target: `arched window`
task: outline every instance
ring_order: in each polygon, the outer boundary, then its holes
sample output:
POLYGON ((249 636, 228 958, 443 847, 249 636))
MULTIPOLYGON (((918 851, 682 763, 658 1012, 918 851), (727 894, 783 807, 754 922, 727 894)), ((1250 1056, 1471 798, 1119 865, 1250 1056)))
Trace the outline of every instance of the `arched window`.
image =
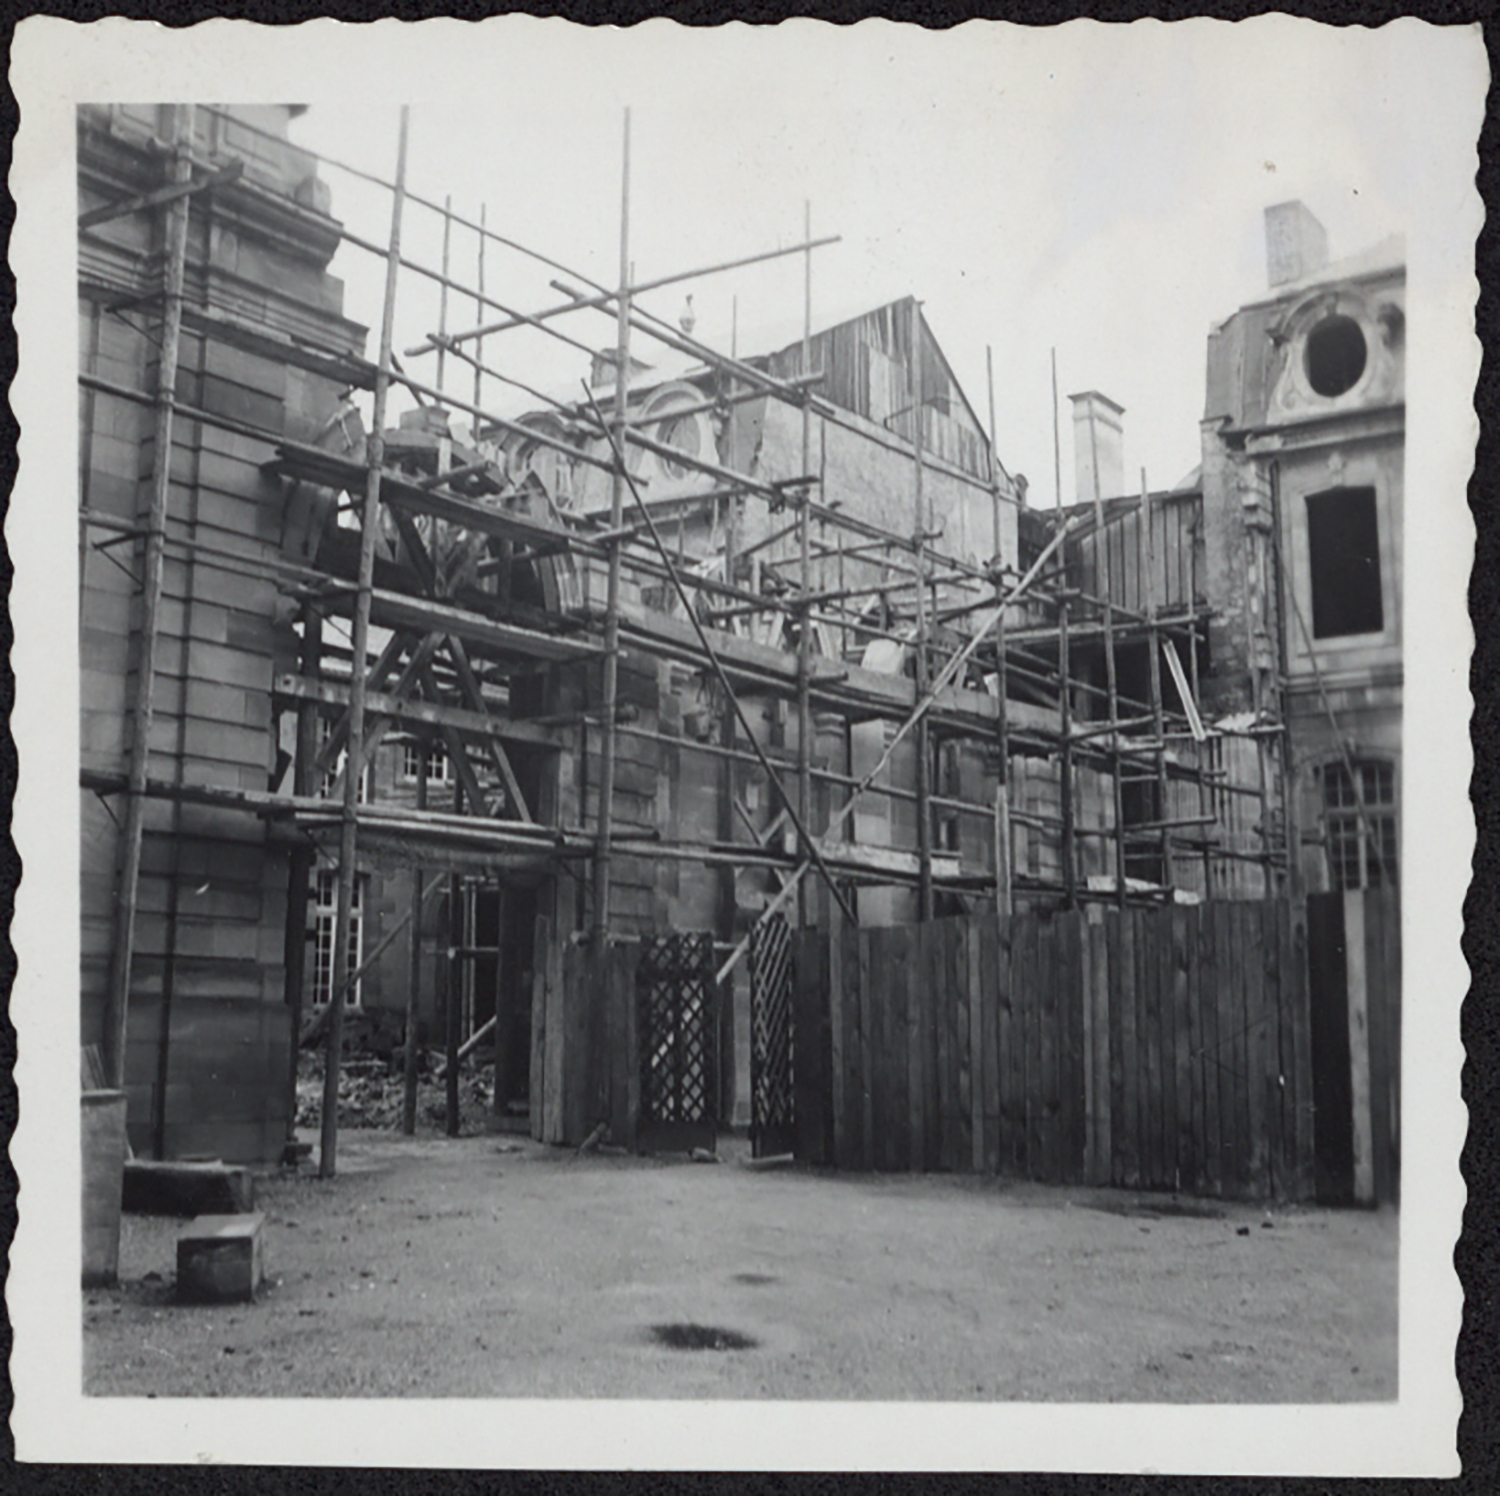
POLYGON ((1331 888, 1338 890, 1396 885, 1398 879, 1397 815, 1395 769, 1391 762, 1374 760, 1356 761, 1353 768, 1359 777, 1358 791, 1345 763, 1340 760, 1323 766, 1321 776, 1325 836, 1331 888))

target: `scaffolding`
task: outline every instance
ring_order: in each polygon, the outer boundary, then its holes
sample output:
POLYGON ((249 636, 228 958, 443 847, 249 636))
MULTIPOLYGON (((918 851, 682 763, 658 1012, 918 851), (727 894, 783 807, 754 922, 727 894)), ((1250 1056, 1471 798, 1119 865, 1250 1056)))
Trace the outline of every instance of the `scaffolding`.
MULTIPOLYGON (((514 241, 407 186, 408 112, 403 108, 391 179, 321 156, 390 196, 384 244, 334 223, 339 239, 384 264, 384 293, 374 361, 286 339, 183 303, 189 204, 194 185, 220 182, 235 163, 195 157, 183 109, 174 112, 167 187, 134 206, 164 215, 163 345, 158 388, 147 394, 85 372, 80 387, 148 404, 157 412, 156 475, 144 534, 145 596, 127 775, 84 774, 85 787, 128 799, 107 1025, 113 1082, 123 1078, 143 802, 153 795, 231 807, 337 840, 337 904, 330 1002, 312 1026, 301 1023, 302 931, 312 855, 306 837, 292 855, 286 958, 296 1034, 326 1044, 320 1173, 335 1173, 342 1024, 347 995, 400 930, 413 930, 406 1033, 414 1031, 421 914, 455 852, 501 867, 561 869, 589 879, 591 939, 610 938, 613 864, 620 855, 764 870, 781 882, 756 924, 797 904, 801 923, 820 919, 809 873, 826 892, 823 914, 858 922, 861 887, 914 887, 919 919, 963 903, 1074 905, 1217 895, 1253 866, 1267 895, 1285 874, 1286 849, 1277 837, 1276 722, 1205 723, 1198 686, 1209 621, 1190 551, 1185 576, 1169 578, 1157 534, 1178 497, 1149 493, 1058 514, 1024 559, 1003 560, 1001 515, 1011 484, 996 453, 992 371, 986 457, 995 554, 983 565, 961 555, 935 524, 929 492, 920 306, 907 302, 910 388, 910 528, 886 527, 824 490, 811 439, 814 420, 868 434, 819 390, 824 371, 812 369, 812 253, 838 240, 812 237, 809 204, 801 243, 643 282, 632 278, 629 112, 623 129, 618 284, 608 288, 514 241), (146 774, 161 567, 166 554, 269 574, 299 609, 301 660, 274 688, 298 721, 291 794, 165 783, 146 774), (338 491, 351 505, 334 566, 258 559, 168 529, 166 515, 173 419, 189 419, 273 444, 280 478, 338 491), (364 451, 339 453, 181 402, 170 374, 183 321, 195 331, 273 356, 372 397, 364 451), (801 413, 800 471, 787 478, 756 477, 650 434, 631 407, 631 343, 639 337, 692 358, 711 388, 705 410, 766 398, 801 413), (708 345, 645 310, 644 293, 777 257, 797 255, 805 267, 800 371, 792 378, 708 345), (616 816, 619 744, 629 737, 665 742, 719 774, 754 764, 777 797, 776 819, 739 837, 730 793, 713 838, 674 839, 616 816), (608 478, 608 513, 528 509, 503 457, 438 440, 420 461, 388 442, 390 399, 398 389, 436 414, 467 417, 475 444, 518 437, 608 478), (712 681, 720 696, 719 730, 698 739, 633 722, 621 708, 619 666, 625 649, 643 650, 712 681), (377 950, 357 960, 350 932, 360 840, 375 833, 402 840, 418 872, 411 908, 377 950), (494 361, 508 330, 532 328, 614 366, 611 410, 585 385, 581 400, 548 398, 494 361), (526 790, 511 754, 556 751, 573 729, 598 741, 597 811, 572 823, 526 790), (525 675, 558 662, 599 667, 599 700, 555 719, 512 710, 525 675), (364 800, 365 767, 393 731, 423 744, 415 806, 364 800), (500 300, 486 249, 523 253, 557 271, 561 302, 529 314, 500 300), (861 775, 816 760, 817 715, 836 718, 847 748, 856 723, 895 723, 874 766, 861 775), (862 846, 850 833, 869 794, 915 808, 915 851, 862 846), (546 610, 513 594, 513 578, 545 561, 604 586, 603 604, 573 596, 546 610), (437 284, 440 325, 398 357, 393 343, 402 275, 437 284), (630 465, 639 450, 706 477, 710 489, 662 502, 644 496, 630 465), (937 772, 946 745, 975 745, 995 772, 994 798, 967 797, 937 772), (777 699, 796 717, 796 754, 765 747, 743 704, 750 696, 777 699), (403 223, 414 210, 440 216, 443 252, 438 271, 403 255, 403 223), (496 387, 521 388, 552 414, 556 430, 498 414, 486 398, 496 387), (456 775, 451 808, 430 804, 426 744, 441 743, 456 775), (992 865, 976 869, 952 855, 964 819, 983 830, 992 865), (564 329, 588 312, 613 318, 614 344, 602 351, 564 329), (912 788, 881 780, 908 736, 916 746, 912 788), (1229 742, 1247 743, 1260 775, 1247 785, 1222 760, 1229 742), (1221 829, 1242 801, 1257 847, 1227 845, 1221 829), (707 518, 711 554, 685 553, 686 524, 707 518), (665 583, 668 608, 625 606, 624 595, 665 583), (455 235, 474 244, 473 283, 453 271, 455 235), (476 325, 450 329, 451 300, 473 303, 476 325), (764 505, 765 532, 752 543, 740 514, 764 505), (898 661, 893 671, 865 667, 873 644, 898 661), (400 565, 376 565, 381 538, 391 539, 400 565), (1141 680, 1125 689, 1121 658, 1128 653, 1141 680), (791 828, 796 850, 773 845, 780 826, 791 828), (347 649, 331 637, 339 620, 350 624, 347 649), (463 576, 485 583, 480 606, 463 576)), ((449 1129, 456 1128, 461 966, 474 952, 448 933, 449 1129)), ((81 520, 95 550, 140 536, 85 506, 81 520)), ((721 982, 747 953, 753 931, 724 949, 721 982)), ((407 1043, 407 1130, 415 1098, 414 1044, 407 1043)))

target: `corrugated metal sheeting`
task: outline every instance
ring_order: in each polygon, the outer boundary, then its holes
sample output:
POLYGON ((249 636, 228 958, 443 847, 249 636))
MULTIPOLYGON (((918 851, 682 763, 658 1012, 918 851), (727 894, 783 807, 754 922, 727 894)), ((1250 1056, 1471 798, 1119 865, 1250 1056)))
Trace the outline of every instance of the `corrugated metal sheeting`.
MULTIPOLYGON (((916 396, 911 354, 911 299, 888 304, 811 337, 811 366, 824 372, 821 393, 833 403, 862 416, 909 442, 913 439, 916 396)), ((962 392, 925 320, 919 317, 923 419, 922 444, 928 454, 986 482, 990 475, 988 438, 962 392)), ((769 358, 772 373, 788 379, 803 373, 800 341, 769 358)))

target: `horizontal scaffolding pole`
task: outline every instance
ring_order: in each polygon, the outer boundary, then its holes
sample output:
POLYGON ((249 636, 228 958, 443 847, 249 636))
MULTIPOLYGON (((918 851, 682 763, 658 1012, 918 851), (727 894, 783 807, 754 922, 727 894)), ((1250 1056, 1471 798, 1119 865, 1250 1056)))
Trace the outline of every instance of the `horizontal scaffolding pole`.
MULTIPOLYGON (((452 334, 432 334, 422 342, 405 350, 406 356, 411 357, 435 351, 440 347, 452 349, 459 344, 510 330, 523 325, 537 325, 569 312, 589 308, 610 308, 618 299, 621 292, 601 289, 595 295, 587 297, 576 296, 569 301, 530 315, 508 313, 509 320, 487 324, 452 334)), ((630 285, 624 293, 631 298, 656 289, 810 250, 839 242, 839 235, 755 254, 630 285)))

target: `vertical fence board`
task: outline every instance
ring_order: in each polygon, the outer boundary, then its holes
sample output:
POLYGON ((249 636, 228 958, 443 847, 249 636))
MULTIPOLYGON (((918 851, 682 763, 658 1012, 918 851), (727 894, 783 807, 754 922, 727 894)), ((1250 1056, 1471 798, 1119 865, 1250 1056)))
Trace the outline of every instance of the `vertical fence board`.
POLYGON ((930 1167, 950 1172, 955 1168, 955 1114, 957 1102, 957 1062, 954 1019, 958 995, 952 983, 951 960, 954 921, 945 920, 928 925, 925 930, 928 957, 924 996, 934 1040, 937 1125, 929 1142, 930 1167))
POLYGON ((1310 1133, 1311 1101, 1306 1068, 1307 1022, 1305 956, 1305 935, 1300 908, 1288 903, 1279 926, 1280 944, 1283 1054, 1287 1083, 1289 1196, 1297 1200, 1308 1198, 1311 1192, 1311 1164, 1310 1133))
POLYGON ((927 978, 922 982, 920 1027, 923 1094, 924 1148, 915 1155, 914 1167, 935 1171, 943 1166, 943 1118, 940 1077, 939 1035, 946 1051, 951 1035, 947 1018, 952 993, 944 991, 946 946, 942 927, 931 924, 919 927, 923 960, 920 969, 927 978))
POLYGON ((1084 981, 1084 958, 1087 934, 1083 914, 1075 910, 1067 913, 1058 931, 1064 976, 1060 985, 1061 1033, 1063 1037, 1060 1097, 1063 1151, 1062 1180, 1080 1183, 1084 1177, 1085 1123, 1087 1110, 1084 1011, 1086 992, 1084 981))
POLYGON ((1245 1013, 1241 981, 1244 953, 1237 907, 1231 904, 1223 907, 1227 957, 1223 972, 1221 1012, 1221 1032, 1229 1035, 1225 1051, 1230 1089, 1228 1109, 1230 1148, 1229 1164, 1231 1194, 1238 1196, 1246 1192, 1248 1185, 1247 1099, 1245 1013))
POLYGON ((1139 1005, 1142 1050, 1141 1103, 1143 1139, 1143 1157, 1142 1186, 1160 1187, 1164 1176, 1164 1161, 1161 1127, 1162 1074, 1161 1067, 1159 998, 1160 982, 1159 943, 1150 938, 1155 932, 1144 910, 1139 918, 1137 955, 1140 969, 1139 1005))
POLYGON ((829 1056, 830 1162, 845 1167, 846 1149, 844 1026, 844 968, 846 948, 845 921, 836 900, 830 903, 828 983, 824 1006, 829 1027, 829 1056))
POLYGON ((974 974, 974 989, 978 996, 980 1019, 978 1030, 979 1058, 977 1070, 981 1135, 976 1152, 980 1160, 977 1166, 988 1172, 998 1172, 1001 1166, 1000 1139, 1001 1095, 1000 1072, 1000 1009, 1005 997, 1000 957, 999 921, 997 916, 985 915, 977 925, 978 938, 972 947, 976 955, 977 970, 974 974))
POLYGON ((1126 908, 1116 917, 1119 936, 1119 1001, 1121 1032, 1121 1064, 1122 1098, 1117 1148, 1120 1154, 1120 1182, 1128 1187, 1138 1187, 1142 1179, 1143 1165, 1140 1092, 1141 1047, 1139 1041, 1139 976, 1136 911, 1126 908))
POLYGON ((865 975, 868 984, 867 1035, 870 1102, 870 1129, 866 1138, 873 1170, 889 1170, 892 1166, 892 1153, 896 1139, 894 1100, 890 1084, 888 1030, 897 1019, 896 1004, 901 1004, 901 1021, 904 1021, 904 991, 890 946, 891 930, 876 928, 869 931, 869 955, 865 975))
MULTIPOLYGON (((1106 1021, 1099 1004, 1098 991, 1103 975, 1100 947, 1103 932, 1102 911, 1087 911, 1083 921, 1080 948, 1082 979, 1083 1048, 1084 1070, 1083 1165, 1085 1182, 1096 1185, 1108 1182, 1101 1164, 1103 1141, 1103 1110, 1100 1103, 1101 1069, 1100 1024, 1106 1021)), ((1107 1068, 1103 1073, 1107 1102, 1107 1068)))
POLYGON ((1017 917, 997 921, 998 969, 1000 975, 997 1035, 1001 1090, 1001 1117, 999 1135, 1001 1167, 1024 1176, 1025 1168, 1022 1142, 1025 1127, 1024 1046, 1025 1029, 1020 1004, 1021 949, 1024 943, 1024 922, 1017 917))
POLYGON ((1193 1093, 1192 1036, 1189 947, 1189 917, 1192 911, 1174 906, 1169 909, 1169 919, 1164 934, 1170 936, 1172 981, 1173 1041, 1175 1096, 1175 1117, 1173 1121, 1177 1137, 1175 1185, 1179 1188, 1196 1188, 1195 1114, 1193 1093))
POLYGON ((815 1163, 826 1163, 828 1122, 826 1107, 831 1088, 827 1073, 827 1042, 824 995, 828 990, 832 942, 817 928, 805 928, 795 933, 792 1002, 793 1057, 792 1062, 793 1112, 797 1155, 815 1163))
POLYGON ((1283 908, 1275 901, 1265 900, 1260 905, 1263 934, 1265 1004, 1268 1028, 1266 1093, 1268 1113, 1268 1146, 1270 1162, 1270 1189, 1274 1198, 1289 1198, 1289 1173, 1286 1148, 1287 1132, 1287 1098, 1282 1058, 1283 1044, 1281 980, 1281 937, 1279 916, 1283 908))
MULTIPOLYGON (((546 957, 533 962, 531 1014, 531 1046, 529 1087, 530 1135, 537 1140, 545 1140, 547 1052, 546 1018, 547 1006, 546 957)), ((549 952, 552 947, 550 918, 538 914, 535 923, 534 949, 539 953, 549 952)))
POLYGON ((1173 908, 1169 904, 1161 913, 1153 929, 1158 951, 1162 1081, 1161 1112, 1164 1182, 1177 1189, 1181 1174, 1177 1120, 1178 1093, 1177 1076, 1178 1059, 1176 1043, 1177 1021, 1176 967, 1172 934, 1173 908))
POLYGON ((564 939, 560 930, 546 946, 542 966, 544 973, 545 1036, 543 1141, 560 1144, 563 1140, 563 1082, 566 1045, 563 1028, 563 965, 564 939))
POLYGON ((1218 989, 1221 977, 1215 940, 1217 910, 1212 904, 1200 908, 1197 930, 1198 950, 1197 966, 1198 978, 1197 1000, 1200 1018, 1200 1071, 1204 1109, 1203 1158, 1204 1187, 1207 1194, 1223 1194, 1223 1178, 1219 1104, 1221 1067, 1219 1049, 1218 1011, 1218 989))
POLYGON ((588 1033, 585 1017, 584 995, 593 989, 587 966, 593 947, 570 944, 563 954, 563 1033, 567 1058, 562 1103, 562 1141, 577 1145, 583 1141, 587 1131, 584 1120, 590 1077, 588 1033))
POLYGON ((1107 1077, 1107 1069, 1101 1070, 1100 1028, 1103 1021, 1098 1004, 1098 986, 1103 976, 1098 936, 1102 937, 1102 926, 1084 912, 1079 915, 1080 1081, 1081 1107, 1078 1128, 1080 1168, 1080 1178, 1088 1183, 1102 1184, 1099 1150, 1103 1117, 1099 1096, 1101 1073, 1107 1077))
POLYGON ((1020 947, 1022 961, 1019 980, 1020 1008, 1024 1025, 1024 1044, 1022 1094, 1024 1108, 1023 1165, 1026 1178, 1041 1178, 1043 1173, 1042 1142, 1043 1131, 1042 1110, 1045 1086, 1042 1065, 1042 1035, 1040 995, 1042 920, 1032 912, 1023 924, 1024 939, 1020 947))
POLYGON ((1104 1182, 1118 1186, 1124 1183, 1122 1140, 1125 1132, 1124 1095, 1122 929, 1118 910, 1110 909, 1105 912, 1104 933, 1107 956, 1107 980, 1102 994, 1106 1007, 1108 1058, 1106 1089, 1109 1123, 1103 1158, 1104 1182))
POLYGON ((903 942, 899 963, 902 979, 903 1004, 898 1010, 899 1020, 891 1030, 888 1063, 892 1091, 900 1100, 902 1109, 897 1119, 896 1138, 892 1167, 913 1170, 921 1169, 928 1120, 923 1109, 921 1085, 922 997, 924 982, 925 945, 920 928, 902 930, 903 942))
POLYGON ((1388 1199, 1399 1200, 1400 1184, 1400 1149, 1402 982, 1401 909, 1398 888, 1388 888, 1380 891, 1381 907, 1375 921, 1382 935, 1381 969, 1385 978, 1384 1036, 1385 1042, 1382 1088, 1384 1101, 1385 1131, 1380 1143, 1387 1155, 1388 1199))
POLYGON ((1043 1178, 1052 1181, 1062 1178, 1062 1158, 1065 1154, 1062 1139, 1062 1104, 1064 1064, 1062 1025, 1064 1017, 1061 926, 1061 918, 1056 914, 1044 922, 1041 932, 1041 965, 1038 973, 1041 1001, 1041 1045, 1043 1049, 1043 1178))
POLYGON ((859 1158, 864 1169, 872 1170, 878 1167, 874 1142, 874 1091, 872 1029, 873 1018, 872 971, 872 943, 874 932, 862 929, 856 932, 858 955, 857 971, 858 989, 857 995, 859 1034, 858 1056, 859 1072, 858 1100, 860 1111, 859 1134, 859 1158))
POLYGON ((1371 1116, 1371 1044, 1369 1018, 1370 990, 1366 920, 1367 895, 1362 891, 1347 891, 1343 894, 1352 1107, 1354 1147, 1354 1196, 1357 1203, 1368 1204, 1375 1200, 1371 1116))
POLYGON ((960 1095, 967 1137, 962 1162, 964 1168, 977 1173, 984 1170, 982 994, 979 966, 982 920, 964 920, 958 927, 960 942, 960 967, 966 999, 960 1014, 961 1036, 960 1095))
POLYGON ((899 930, 890 927, 872 932, 870 976, 872 992, 872 1043, 875 1108, 875 1130, 872 1140, 877 1169, 891 1170, 905 1166, 905 1143, 911 1124, 907 1111, 904 1087, 899 1086, 894 1061, 897 1042, 906 1025, 908 996, 907 961, 909 953, 899 930))
POLYGON ((608 949, 606 981, 603 991, 606 1006, 607 1078, 609 1141, 616 1146, 631 1147, 634 1141, 634 1118, 630 1110, 629 1077, 635 1056, 628 1028, 634 990, 635 947, 617 946, 608 949))
POLYGON ((1252 1194, 1261 1195, 1268 1190, 1264 1077, 1266 1073, 1266 1028, 1263 995, 1258 977, 1264 968, 1258 904, 1248 903, 1241 908, 1245 937, 1245 958, 1241 973, 1246 1008, 1245 1021, 1247 1040, 1246 1070, 1249 1102, 1250 1186, 1252 1194))

